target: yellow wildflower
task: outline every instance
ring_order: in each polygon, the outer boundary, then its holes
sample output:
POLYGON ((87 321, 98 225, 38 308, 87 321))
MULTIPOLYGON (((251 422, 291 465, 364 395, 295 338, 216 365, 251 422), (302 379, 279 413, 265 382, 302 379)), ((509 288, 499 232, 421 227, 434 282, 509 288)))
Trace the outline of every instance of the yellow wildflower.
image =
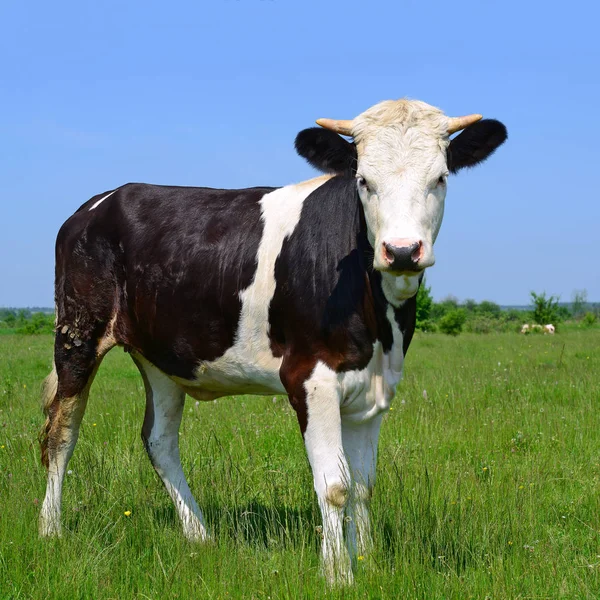
POLYGON ((357 557, 358 562, 359 561, 363 561, 364 560, 364 556, 361 555, 357 557))
POLYGON ((124 510, 124 515, 128 517, 131 515, 131 511, 129 510, 125 511, 124 510))

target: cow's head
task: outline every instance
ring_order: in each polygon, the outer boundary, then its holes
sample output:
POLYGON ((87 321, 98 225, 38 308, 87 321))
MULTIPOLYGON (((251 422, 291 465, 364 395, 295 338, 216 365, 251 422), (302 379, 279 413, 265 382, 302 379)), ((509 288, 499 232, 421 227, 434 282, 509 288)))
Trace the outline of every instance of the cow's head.
POLYGON ((445 116, 440 110, 422 102, 403 99, 379 103, 352 120, 340 121, 321 119, 316 122, 325 129, 312 128, 301 132, 296 139, 296 150, 314 166, 324 171, 339 173, 352 173, 356 178, 357 192, 364 208, 369 240, 374 250, 373 267, 383 273, 384 289, 398 301, 416 294, 421 273, 435 261, 433 248, 443 217, 447 178, 449 174, 482 162, 506 140, 507 134, 503 124, 494 120, 481 120, 481 115, 453 118, 445 116), (348 142, 337 134, 353 137, 353 143, 348 142), (459 130, 465 130, 453 139, 448 137, 459 130))

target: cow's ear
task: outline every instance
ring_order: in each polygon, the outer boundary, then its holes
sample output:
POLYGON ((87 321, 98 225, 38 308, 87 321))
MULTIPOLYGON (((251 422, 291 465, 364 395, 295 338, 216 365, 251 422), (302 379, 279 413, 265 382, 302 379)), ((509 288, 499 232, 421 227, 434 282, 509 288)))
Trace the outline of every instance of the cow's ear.
POLYGON ((507 138, 507 129, 501 122, 491 119, 485 119, 470 126, 450 141, 448 149, 448 168, 450 172, 455 173, 464 168, 475 166, 488 158, 507 138))
POLYGON ((334 132, 320 128, 307 128, 299 132, 295 140, 295 148, 298 154, 307 160, 307 162, 320 171, 327 173, 352 173, 356 172, 357 154, 355 145, 349 142, 334 132))

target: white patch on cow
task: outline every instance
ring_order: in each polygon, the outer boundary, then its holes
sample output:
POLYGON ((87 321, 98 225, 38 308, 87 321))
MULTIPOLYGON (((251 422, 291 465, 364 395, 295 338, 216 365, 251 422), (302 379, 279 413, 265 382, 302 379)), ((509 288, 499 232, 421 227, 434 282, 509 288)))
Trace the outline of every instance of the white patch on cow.
POLYGON ((89 211, 93 210, 98 207, 101 203, 117 191, 118 190, 114 190, 103 197, 99 200, 97 201, 90 207, 89 211))
POLYGON ((422 250, 419 264, 423 268, 433 265, 434 261, 433 245, 439 231, 443 215, 448 170, 446 161, 448 118, 438 109, 419 101, 400 100, 382 102, 369 109, 354 119, 353 132, 357 146, 358 157, 357 174, 359 194, 364 207, 369 239, 374 249, 374 267, 383 271, 388 266, 383 253, 383 244, 395 239, 408 239, 422 242, 422 250))
POLYGON ((242 304, 240 319, 234 345, 215 361, 202 362, 196 370, 194 382, 176 379, 185 386, 187 392, 194 396, 194 388, 201 388, 198 397, 203 400, 207 390, 216 393, 206 398, 226 394, 257 394, 286 393, 278 374, 282 359, 273 356, 270 345, 268 311, 276 287, 275 274, 275 263, 286 237, 292 234, 299 221, 304 200, 316 189, 333 176, 326 175, 301 183, 284 187, 267 194, 260 200, 263 225, 263 234, 258 248, 256 273, 251 285, 240 293, 242 304))

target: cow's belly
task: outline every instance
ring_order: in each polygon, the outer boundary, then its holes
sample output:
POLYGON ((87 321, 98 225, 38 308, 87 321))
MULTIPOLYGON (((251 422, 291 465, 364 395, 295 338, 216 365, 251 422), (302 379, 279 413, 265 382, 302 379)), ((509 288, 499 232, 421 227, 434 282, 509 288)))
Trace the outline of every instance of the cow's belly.
POLYGON ((225 353, 223 357, 211 362, 202 362, 196 370, 194 380, 174 378, 189 395, 199 400, 209 400, 227 395, 250 394, 282 394, 286 393, 279 376, 279 369, 281 365, 282 359, 273 357, 271 353, 258 350, 254 353, 245 352, 243 348, 236 345, 225 353))

